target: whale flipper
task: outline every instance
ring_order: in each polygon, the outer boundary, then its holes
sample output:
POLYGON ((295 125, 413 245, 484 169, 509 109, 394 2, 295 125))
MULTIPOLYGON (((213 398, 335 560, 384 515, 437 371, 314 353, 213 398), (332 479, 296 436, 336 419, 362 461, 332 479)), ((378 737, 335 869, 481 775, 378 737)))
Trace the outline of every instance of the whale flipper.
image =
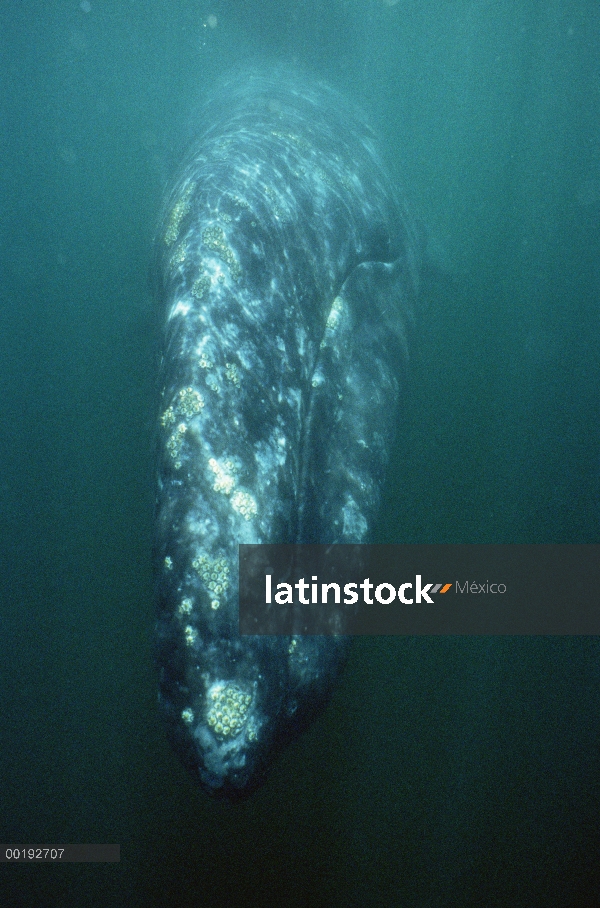
POLYGON ((414 319, 414 295, 417 275, 409 270, 403 258, 392 263, 364 262, 355 267, 345 280, 331 306, 311 383, 310 405, 307 418, 306 447, 302 484, 304 492, 299 538, 302 543, 359 543, 367 541, 378 511, 381 487, 381 476, 386 467, 396 428, 396 412, 400 384, 408 362, 408 345, 414 319))

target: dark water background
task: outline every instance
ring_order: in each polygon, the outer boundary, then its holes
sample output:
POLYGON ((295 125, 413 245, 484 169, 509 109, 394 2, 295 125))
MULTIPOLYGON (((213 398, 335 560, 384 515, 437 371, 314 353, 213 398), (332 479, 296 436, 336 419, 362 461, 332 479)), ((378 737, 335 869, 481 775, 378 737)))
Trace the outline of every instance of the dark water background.
POLYGON ((374 0, 145 0, 54 0, 50 3, 1 0, 0 19, 0 837, 3 842, 119 842, 121 864, 0 867, 1 906, 346 906, 593 908, 600 906, 600 647, 596 638, 437 638, 360 640, 328 713, 278 763, 267 786, 241 808, 213 804, 188 779, 167 745, 155 711, 150 568, 154 378, 152 301, 147 277, 151 245, 164 187, 190 130, 198 100, 219 74, 238 62, 291 60, 328 79, 367 108, 382 136, 387 158, 429 231, 432 255, 440 270, 427 277, 411 382, 378 538, 388 542, 600 542, 600 8, 596 2, 557 0, 401 0, 391 7, 374 0))

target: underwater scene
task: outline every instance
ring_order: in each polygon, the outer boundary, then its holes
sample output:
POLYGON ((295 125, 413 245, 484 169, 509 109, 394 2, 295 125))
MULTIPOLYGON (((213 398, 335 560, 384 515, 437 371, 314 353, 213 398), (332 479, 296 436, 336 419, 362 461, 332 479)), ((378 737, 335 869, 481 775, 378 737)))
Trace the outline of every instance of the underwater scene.
POLYGON ((197 908, 393 906, 399 908, 600 908, 600 645, 596 636, 474 636, 242 637, 236 631, 238 543, 308 543, 597 545, 600 539, 600 7, 585 0, 61 0, 0 3, 0 676, 1 904, 21 908, 121 905, 136 908, 197 908), (15 847, 119 844, 119 860, 70 863, 13 856, 15 847))

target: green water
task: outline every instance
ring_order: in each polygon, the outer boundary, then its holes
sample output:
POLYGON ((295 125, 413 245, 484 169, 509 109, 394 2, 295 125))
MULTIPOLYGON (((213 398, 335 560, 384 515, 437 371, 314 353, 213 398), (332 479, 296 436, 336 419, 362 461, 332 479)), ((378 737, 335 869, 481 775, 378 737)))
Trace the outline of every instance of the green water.
POLYGON ((156 712, 152 646, 153 608, 150 570, 155 319, 148 278, 152 239, 165 186, 191 131, 200 97, 223 71, 243 62, 292 61, 331 82, 366 108, 380 134, 388 164, 429 233, 430 250, 407 396, 377 537, 386 542, 598 543, 600 516, 600 153, 599 8, 595 2, 436 0, 291 2, 267 0, 90 0, 23 3, 4 0, 0 4, 0 690, 0 837, 3 842, 120 842, 121 864, 2 868, 0 902, 13 906, 411 906, 589 907, 600 905, 600 648, 595 638, 359 640, 330 710, 278 763, 267 786, 248 803, 232 810, 211 802, 187 778, 167 746, 156 712))

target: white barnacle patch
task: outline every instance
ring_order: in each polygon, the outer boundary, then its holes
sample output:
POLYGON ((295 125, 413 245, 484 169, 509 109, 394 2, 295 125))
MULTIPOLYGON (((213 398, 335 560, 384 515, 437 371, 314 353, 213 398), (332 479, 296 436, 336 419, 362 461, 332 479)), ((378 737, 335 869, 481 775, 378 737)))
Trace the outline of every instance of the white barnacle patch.
POLYGON ((208 462, 208 466, 215 476, 213 485, 213 489, 226 495, 230 495, 235 485, 235 466, 231 460, 227 460, 220 463, 214 458, 210 458, 208 462))
POLYGON ((209 275, 203 272, 194 283, 191 291, 193 296, 200 301, 207 295, 211 287, 211 280, 209 275))
POLYGON ((180 459, 180 455, 187 427, 184 423, 181 423, 170 436, 166 444, 167 450, 173 461, 175 469, 180 469, 182 465, 180 459))
POLYGON ((232 496, 231 503, 233 509, 242 515, 247 521, 257 514, 257 506, 255 500, 249 493, 239 490, 232 496))
POLYGON ((219 681, 213 684, 207 692, 206 705, 206 720, 216 736, 222 739, 237 735, 243 728, 247 720, 252 700, 252 695, 235 683, 219 681))
POLYGON ((171 246, 176 240, 178 236, 181 223, 188 212, 190 207, 190 199, 196 187, 196 182, 189 182, 181 191, 178 199, 168 216, 164 236, 164 241, 167 246, 171 246))
POLYGON ((338 296, 334 300, 326 321, 326 329, 333 331, 338 327, 341 317, 344 305, 342 298, 338 296))
POLYGON ((365 537, 368 528, 366 520, 359 507, 351 495, 347 495, 345 504, 342 510, 343 524, 343 534, 349 538, 362 539, 365 537))
POLYGON ((240 375, 238 367, 235 363, 226 363, 225 374, 226 378, 237 387, 241 386, 240 385, 240 375))
MULTIPOLYGON (((184 417, 189 420, 196 416, 204 406, 204 400, 201 394, 190 386, 179 391, 172 405, 167 408, 160 418, 161 425, 165 428, 169 428, 174 425, 178 417, 184 417)), ((182 421, 170 435, 166 443, 166 449, 173 462, 175 469, 180 469, 182 465, 180 457, 185 435, 187 431, 187 425, 182 421)))
POLYGON ((340 326, 344 312, 344 303, 342 298, 338 296, 334 299, 326 320, 324 335, 320 343, 320 348, 323 349, 332 342, 332 337, 340 326))
POLYGON ((172 269, 176 269, 177 267, 185 262, 187 255, 187 249, 185 241, 180 243, 175 249, 169 261, 169 267, 172 269))
POLYGON ((202 241, 209 249, 217 254, 229 267, 232 279, 236 281, 240 278, 242 271, 233 251, 227 243, 226 235, 222 227, 217 224, 213 224, 206 227, 202 233, 202 241))
POLYGON ((191 613, 193 604, 191 599, 188 597, 184 597, 178 607, 178 611, 179 615, 188 615, 191 613))
POLYGON ((225 557, 214 559, 209 558, 206 554, 200 554, 192 563, 193 568, 195 569, 213 597, 211 600, 211 609, 216 611, 220 606, 220 601, 218 597, 223 595, 226 592, 229 585, 229 566, 225 557))
POLYGON ((204 406, 204 400, 199 392, 190 387, 179 390, 178 399, 177 411, 182 415, 189 419, 198 414, 204 406))
POLYGON ((176 420, 175 412, 172 406, 169 406, 164 412, 160 418, 160 422, 163 427, 168 427, 174 424, 176 420))
POLYGON ((201 352, 199 358, 199 364, 200 368, 207 370, 213 368, 213 362, 209 358, 205 352, 201 352))
POLYGON ((186 725, 191 725, 194 720, 194 714, 192 710, 188 708, 182 710, 181 717, 183 721, 186 725))
POLYGON ((184 632, 185 636, 186 646, 193 646, 196 641, 198 636, 197 632, 191 625, 187 625, 184 632))

